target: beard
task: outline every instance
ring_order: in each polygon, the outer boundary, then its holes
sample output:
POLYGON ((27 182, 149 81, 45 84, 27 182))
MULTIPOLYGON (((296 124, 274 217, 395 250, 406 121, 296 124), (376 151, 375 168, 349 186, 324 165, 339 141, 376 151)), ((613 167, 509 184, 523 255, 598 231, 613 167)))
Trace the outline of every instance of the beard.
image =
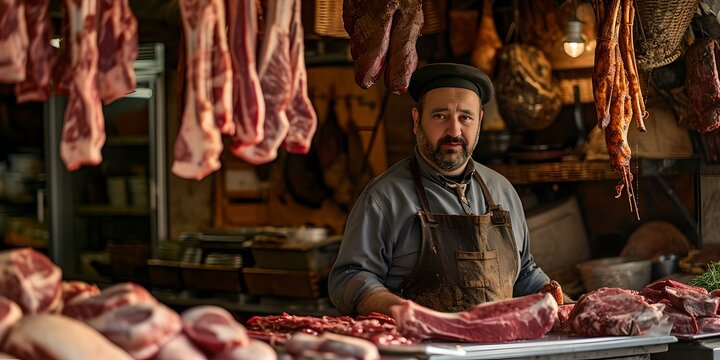
POLYGON ((472 150, 468 148, 467 142, 462 136, 454 137, 448 135, 438 140, 437 144, 434 146, 430 143, 421 125, 418 127, 417 140, 420 150, 426 158, 430 160, 439 168, 446 171, 450 171, 455 170, 466 164, 469 158, 472 150), (441 145, 448 144, 454 144, 461 144, 461 150, 449 149, 443 150, 441 145))

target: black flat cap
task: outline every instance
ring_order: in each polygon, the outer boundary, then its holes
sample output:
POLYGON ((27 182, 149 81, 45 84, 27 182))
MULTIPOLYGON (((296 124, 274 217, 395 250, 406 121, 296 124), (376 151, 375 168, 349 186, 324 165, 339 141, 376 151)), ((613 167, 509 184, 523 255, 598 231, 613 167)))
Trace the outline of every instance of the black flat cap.
POLYGON ((467 65, 451 63, 432 63, 424 66, 416 70, 413 74, 409 83, 408 92, 417 103, 421 96, 430 90, 438 88, 447 87, 465 88, 475 92, 481 98, 483 105, 487 104, 491 99, 493 95, 493 86, 491 81, 485 73, 475 67, 467 65))

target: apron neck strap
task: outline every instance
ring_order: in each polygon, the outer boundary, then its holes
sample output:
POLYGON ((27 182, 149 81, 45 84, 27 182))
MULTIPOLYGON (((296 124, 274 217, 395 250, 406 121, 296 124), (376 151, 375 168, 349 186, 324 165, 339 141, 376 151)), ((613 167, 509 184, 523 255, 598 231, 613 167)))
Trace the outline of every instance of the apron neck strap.
POLYGON ((413 157, 411 161, 411 169, 417 194, 420 200, 422 209, 426 216, 428 221, 435 223, 436 221, 429 203, 427 196, 426 191, 422 183, 422 181, 417 163, 418 161, 417 157, 413 157))

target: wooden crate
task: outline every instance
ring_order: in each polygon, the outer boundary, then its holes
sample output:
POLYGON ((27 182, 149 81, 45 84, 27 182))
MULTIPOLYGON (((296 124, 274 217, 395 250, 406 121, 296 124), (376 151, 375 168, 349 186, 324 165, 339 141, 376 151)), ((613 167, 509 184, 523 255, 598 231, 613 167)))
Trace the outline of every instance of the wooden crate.
POLYGON ((275 296, 305 298, 317 299, 327 295, 327 277, 329 273, 329 269, 318 271, 300 271, 273 269, 257 268, 243 268, 243 274, 248 293, 252 295, 267 296, 275 296))

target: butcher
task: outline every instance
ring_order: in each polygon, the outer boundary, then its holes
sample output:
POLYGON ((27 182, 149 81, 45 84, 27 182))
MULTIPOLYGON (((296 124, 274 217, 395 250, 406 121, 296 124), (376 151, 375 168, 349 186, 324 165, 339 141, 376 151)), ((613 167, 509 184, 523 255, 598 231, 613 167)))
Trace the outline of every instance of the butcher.
POLYGON ((501 175, 470 158, 479 138, 484 107, 493 96, 493 85, 486 74, 474 67, 460 64, 436 63, 419 68, 411 77, 408 91, 416 103, 412 110, 413 129, 416 139, 415 155, 398 162, 372 181, 362 192, 349 215, 338 256, 329 276, 329 295, 335 306, 344 314, 389 313, 389 307, 408 299, 435 310, 446 312, 461 311, 480 303, 525 295, 541 291, 551 280, 536 264, 530 252, 529 234, 520 198, 509 181, 501 175))

